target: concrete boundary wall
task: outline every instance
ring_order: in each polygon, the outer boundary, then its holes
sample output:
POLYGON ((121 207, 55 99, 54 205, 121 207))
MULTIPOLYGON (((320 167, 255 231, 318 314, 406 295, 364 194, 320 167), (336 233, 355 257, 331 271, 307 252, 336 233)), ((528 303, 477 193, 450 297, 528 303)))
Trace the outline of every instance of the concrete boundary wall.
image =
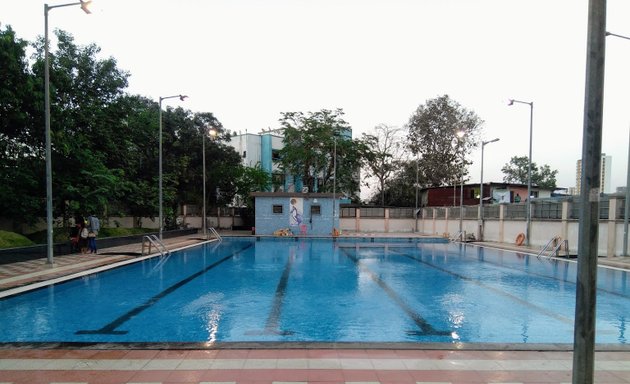
MULTIPOLYGON (((422 217, 417 219, 417 224, 415 218, 389 218, 389 208, 385 208, 385 216, 380 218, 362 218, 360 212, 361 208, 357 207, 354 217, 342 217, 339 222, 342 232, 402 233, 411 232, 434 236, 454 237, 458 234, 460 226, 459 207, 452 208, 446 207, 423 208, 422 217)), ((555 236, 568 240, 570 254, 577 254, 579 224, 579 220, 570 218, 571 206, 571 201, 562 201, 562 217, 558 219, 544 219, 532 217, 531 222, 531 233, 530 246, 542 248, 555 236)), ((607 219, 600 219, 598 243, 598 256, 620 256, 623 252, 624 224, 623 217, 617 217, 619 211, 617 208, 622 206, 623 199, 617 198, 611 198, 609 203, 607 219)), ((526 220, 522 218, 505 218, 508 204, 500 204, 498 218, 486 218, 483 223, 483 240, 493 242, 514 243, 517 236, 521 233, 526 233, 526 220)), ((481 224, 478 215, 475 219, 464 217, 462 221, 462 227, 466 234, 472 234, 475 239, 479 239, 481 224)), ((468 206, 467 210, 478 209, 478 206, 468 206)))

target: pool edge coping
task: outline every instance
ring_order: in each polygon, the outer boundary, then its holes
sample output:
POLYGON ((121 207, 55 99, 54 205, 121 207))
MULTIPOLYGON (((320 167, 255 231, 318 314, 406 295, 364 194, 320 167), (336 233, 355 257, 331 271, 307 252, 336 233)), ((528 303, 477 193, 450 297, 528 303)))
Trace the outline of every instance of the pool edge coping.
MULTIPOLYGON (((0 350, 32 350, 36 349, 47 350, 293 350, 425 350, 462 351, 513 351, 570 352, 574 351, 574 345, 570 343, 464 343, 442 343, 430 342, 426 343, 398 342, 298 342, 221 342, 217 343, 191 342, 126 342, 120 343, 102 342, 18 342, 0 343, 0 350)), ((626 344, 619 345, 618 344, 595 344, 594 351, 599 352, 630 352, 630 345, 626 344)))

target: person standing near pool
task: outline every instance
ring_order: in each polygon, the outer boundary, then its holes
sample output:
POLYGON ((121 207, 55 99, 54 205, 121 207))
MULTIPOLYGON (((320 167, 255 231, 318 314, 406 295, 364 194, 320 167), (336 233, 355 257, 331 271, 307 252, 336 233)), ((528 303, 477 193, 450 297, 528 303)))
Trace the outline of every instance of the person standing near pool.
POLYGON ((88 224, 88 246, 90 253, 97 253, 96 238, 100 229, 100 222, 98 218, 92 214, 87 218, 88 224))

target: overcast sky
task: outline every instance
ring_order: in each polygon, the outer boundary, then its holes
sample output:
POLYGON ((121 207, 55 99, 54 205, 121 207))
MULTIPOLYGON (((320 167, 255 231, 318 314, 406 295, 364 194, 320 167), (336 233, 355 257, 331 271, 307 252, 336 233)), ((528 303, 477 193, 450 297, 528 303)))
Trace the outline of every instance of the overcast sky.
MULTIPOLYGON (((499 142, 485 146, 484 181, 502 181, 501 167, 513 156, 527 156, 529 141, 529 107, 525 105, 506 106, 509 98, 534 102, 533 162, 558 170, 558 186, 575 187, 576 161, 581 158, 586 56, 587 0, 179 0, 94 0, 94 14, 86 15, 77 6, 50 10, 48 26, 69 31, 80 45, 95 43, 102 48, 102 56, 114 56, 120 68, 131 72, 129 92, 153 98, 183 93, 191 97, 182 103, 175 99, 165 101, 166 105, 182 106, 195 112, 213 112, 228 130, 257 133, 262 129, 277 127, 281 112, 343 108, 356 138, 380 123, 402 127, 420 104, 446 93, 463 106, 476 112, 485 122, 482 133, 483 140, 500 138, 499 142)), ((606 51, 606 74, 602 152, 612 156, 612 189, 626 184, 630 122, 630 41, 608 36, 606 51)), ((12 25, 19 37, 32 41, 44 30, 43 3, 39 0, 1 0, 0 23, 12 25)), ((608 0, 607 31, 630 37, 630 0, 608 0)), ((471 154, 471 182, 479 182, 481 150, 471 154)), ((48 1, 49 5, 63 5, 64 1, 48 1)))

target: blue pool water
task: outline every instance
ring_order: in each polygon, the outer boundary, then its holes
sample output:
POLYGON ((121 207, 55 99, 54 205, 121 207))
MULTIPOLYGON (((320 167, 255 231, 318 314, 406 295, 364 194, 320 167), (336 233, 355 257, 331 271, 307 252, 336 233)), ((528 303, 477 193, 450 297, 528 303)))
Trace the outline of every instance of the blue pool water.
MULTIPOLYGON (((573 339, 576 263, 551 261, 517 253, 449 243, 420 243, 407 241, 361 241, 355 240, 230 238, 217 245, 208 244, 175 253, 166 259, 155 258, 0 300, 0 342, 249 342, 272 341, 367 342, 438 342, 571 343, 573 339)), ((626 272, 602 268, 598 274, 597 343, 626 344, 626 318, 630 316, 630 283, 626 272)))

